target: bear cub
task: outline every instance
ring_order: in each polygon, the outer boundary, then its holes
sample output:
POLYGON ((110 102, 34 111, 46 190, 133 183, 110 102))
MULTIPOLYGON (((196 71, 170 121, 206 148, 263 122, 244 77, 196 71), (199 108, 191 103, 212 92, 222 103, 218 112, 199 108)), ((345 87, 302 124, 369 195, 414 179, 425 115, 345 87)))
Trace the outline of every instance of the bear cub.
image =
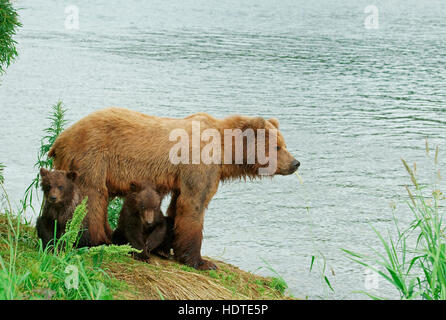
MULTIPOLYGON (((64 234, 67 222, 72 218, 75 208, 79 205, 82 200, 79 190, 75 182, 78 174, 74 171, 55 170, 51 171, 41 168, 40 172, 41 180, 41 187, 44 194, 44 205, 41 216, 37 217, 36 228, 38 237, 42 240, 43 248, 45 248, 50 241, 54 239, 55 235, 57 240, 64 234), (54 233, 56 223, 56 234, 54 233)), ((86 246, 88 243, 88 233, 84 232, 77 246, 86 246)))
POLYGON ((112 242, 119 245, 128 243, 133 247, 143 252, 133 255, 136 259, 148 261, 150 252, 159 251, 159 254, 166 256, 165 252, 169 252, 173 241, 173 223, 172 219, 165 217, 161 211, 160 206, 161 202, 160 197, 151 184, 141 184, 133 181, 130 185, 130 191, 126 196, 120 214, 117 227, 112 236, 112 242))

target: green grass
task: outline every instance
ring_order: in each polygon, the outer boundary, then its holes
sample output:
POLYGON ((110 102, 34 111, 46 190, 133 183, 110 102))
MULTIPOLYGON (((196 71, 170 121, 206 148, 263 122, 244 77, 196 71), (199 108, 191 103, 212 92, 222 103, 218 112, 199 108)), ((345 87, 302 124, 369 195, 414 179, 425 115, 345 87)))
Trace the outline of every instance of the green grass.
POLYGON ((265 260, 263 258, 262 260, 265 264, 267 269, 275 275, 271 280, 269 283, 270 288, 271 288, 280 292, 284 295, 287 288, 288 290, 288 285, 281 275, 265 260))
POLYGON ((31 227, 20 222, 20 217, 14 217, 7 211, 0 216, 0 224, 7 229, 5 233, 2 229, 0 252, 0 262, 1 266, 0 277, 0 299, 102 299, 108 296, 101 283, 108 283, 109 279, 100 270, 100 266, 94 263, 93 258, 81 257, 81 252, 77 250, 62 250, 64 240, 56 241, 53 247, 43 248, 41 241, 36 238, 31 227), (76 279, 78 285, 70 290, 65 285, 69 270, 75 271, 79 275, 76 279), (53 248, 53 253, 49 251, 53 248))
POLYGON ((150 264, 138 261, 129 256, 130 248, 126 246, 105 246, 77 249, 66 245, 78 237, 75 231, 70 229, 61 239, 55 241, 53 246, 42 248, 41 240, 37 238, 34 227, 26 223, 21 223, 17 217, 3 212, 0 216, 0 299, 45 299, 60 300, 125 299, 288 299, 281 290, 277 290, 274 278, 266 278, 249 273, 219 261, 214 261, 220 266, 218 271, 198 271, 173 261, 152 257, 150 264))
MULTIPOLYGON (((413 299, 442 300, 446 299, 446 245, 445 226, 443 221, 444 215, 444 208, 440 203, 444 200, 444 196, 437 188, 437 184, 433 183, 433 189, 428 191, 427 186, 418 182, 415 168, 411 168, 406 161, 402 160, 405 168, 409 175, 412 184, 412 188, 406 187, 410 200, 408 204, 409 212, 413 219, 408 225, 402 226, 394 216, 395 231, 386 236, 373 229, 382 246, 384 254, 374 250, 372 254, 362 254, 349 250, 343 249, 353 261, 372 270, 389 283, 398 291, 401 299, 413 299)), ((429 146, 426 142, 426 153, 434 162, 434 172, 439 178, 438 161, 438 146, 435 150, 435 154, 431 158, 429 146)), ((375 300, 383 298, 368 292, 362 292, 375 300)))

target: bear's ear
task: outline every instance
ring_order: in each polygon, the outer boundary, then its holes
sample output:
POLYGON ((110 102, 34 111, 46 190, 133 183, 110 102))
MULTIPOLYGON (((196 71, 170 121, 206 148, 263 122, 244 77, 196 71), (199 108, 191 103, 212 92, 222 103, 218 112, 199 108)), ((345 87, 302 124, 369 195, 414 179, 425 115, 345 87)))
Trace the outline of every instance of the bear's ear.
POLYGON ((43 168, 41 168, 40 171, 40 176, 42 177, 46 176, 49 172, 47 169, 43 168))
POLYGON ((130 183, 130 191, 133 192, 138 192, 142 190, 142 185, 139 183, 134 181, 130 183))
POLYGON ((69 173, 68 171, 66 175, 67 177, 67 178, 73 181, 75 181, 75 179, 76 179, 78 175, 77 176, 77 172, 73 171, 69 171, 69 173))
POLYGON ((255 131, 259 129, 264 129, 265 127, 265 119, 264 119, 261 117, 253 117, 245 122, 243 126, 242 131, 249 128, 254 130, 255 131))
POLYGON ((277 118, 271 118, 267 120, 277 129, 279 129, 279 122, 277 118))

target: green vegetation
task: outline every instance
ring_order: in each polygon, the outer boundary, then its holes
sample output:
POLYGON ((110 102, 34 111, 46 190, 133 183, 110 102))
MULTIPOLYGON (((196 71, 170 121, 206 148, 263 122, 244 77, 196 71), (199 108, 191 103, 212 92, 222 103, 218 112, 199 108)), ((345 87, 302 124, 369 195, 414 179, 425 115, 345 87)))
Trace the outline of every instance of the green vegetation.
POLYGON ((302 178, 296 171, 296 175, 302 187, 302 191, 304 199, 306 211, 310 220, 309 228, 310 234, 310 238, 312 242, 313 246, 313 250, 315 254, 311 256, 311 260, 309 270, 311 272, 316 269, 317 274, 321 280, 321 285, 324 289, 325 293, 324 298, 329 298, 329 294, 333 294, 335 291, 331 284, 329 280, 329 271, 331 271, 331 275, 335 276, 334 275, 334 270, 328 265, 327 260, 325 256, 322 251, 318 248, 318 244, 313 240, 317 237, 314 235, 313 228, 314 223, 311 219, 310 209, 311 209, 308 195, 302 178))
MULTIPOLYGON (((164 299, 287 299, 281 292, 275 289, 274 279, 261 277, 241 270, 223 262, 216 262, 220 267, 218 271, 198 271, 172 261, 152 256, 150 264, 138 261, 130 257, 128 253, 134 250, 127 246, 104 246, 75 249, 67 244, 77 237, 76 230, 70 229, 61 239, 56 241, 54 246, 44 249, 33 227, 14 218, 7 212, 0 214, 0 299, 164 299)), ((77 214, 83 214, 84 209, 79 209, 77 214)))
POLYGON ((118 224, 119 216, 123 203, 122 199, 118 197, 116 197, 109 202, 108 211, 108 220, 110 225, 112 229, 116 228, 118 224))
MULTIPOLYGON (((349 250, 344 250, 352 260, 374 271, 391 284, 397 289, 402 299, 425 299, 429 300, 446 299, 446 245, 445 226, 443 222, 444 212, 444 207, 439 203, 446 198, 437 188, 437 183, 433 183, 433 190, 427 191, 427 186, 419 182, 416 176, 416 166, 412 169, 406 162, 402 160, 412 183, 412 188, 406 187, 410 200, 408 206, 413 219, 407 226, 401 227, 394 214, 395 234, 385 237, 373 228, 382 245, 385 253, 381 254, 374 249, 373 255, 360 254, 349 250)), ((440 175, 438 168, 438 146, 433 157, 434 173, 439 179, 440 175)), ((429 146, 426 141, 426 155, 431 158, 429 146)), ((377 299, 381 298, 367 292, 363 292, 372 298, 377 299)))
POLYGON ((36 177, 32 181, 28 188, 26 189, 22 206, 24 210, 29 207, 33 208, 33 195, 38 192, 40 177, 40 168, 53 169, 53 159, 48 157, 48 153, 56 139, 63 130, 68 121, 65 118, 66 111, 63 107, 63 101, 59 101, 53 105, 49 118, 50 123, 49 127, 44 130, 44 136, 41 140, 40 146, 37 157, 37 160, 34 166, 37 170, 36 177))
POLYGON ((12 38, 15 36, 17 28, 21 26, 21 24, 18 20, 18 15, 16 11, 9 0, 0 0, 0 75, 4 73, 6 68, 17 58, 16 41, 12 38))
POLYGON ((279 273, 265 260, 262 259, 265 264, 266 264, 266 268, 276 276, 272 278, 270 283, 269 284, 270 288, 274 289, 278 291, 283 294, 285 294, 285 290, 288 289, 288 285, 279 273))

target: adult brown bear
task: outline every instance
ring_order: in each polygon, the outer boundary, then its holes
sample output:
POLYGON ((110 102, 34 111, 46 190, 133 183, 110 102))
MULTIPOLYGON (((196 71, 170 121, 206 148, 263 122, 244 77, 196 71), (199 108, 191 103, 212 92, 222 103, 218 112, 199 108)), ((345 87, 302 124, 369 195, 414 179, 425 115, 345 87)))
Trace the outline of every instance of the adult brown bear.
POLYGON ((110 196, 124 196, 130 189, 131 181, 148 181, 155 186, 162 199, 166 194, 171 193, 172 199, 167 211, 168 216, 174 218, 175 228, 174 252, 177 260, 190 266, 203 270, 217 268, 212 262, 203 260, 200 253, 201 249, 204 212, 217 190, 220 181, 231 179, 259 176, 259 172, 264 169, 272 175, 277 174, 286 175, 291 174, 297 170, 299 163, 286 149, 285 141, 278 130, 279 125, 277 119, 266 120, 260 117, 232 116, 220 120, 204 113, 198 113, 182 119, 156 117, 121 108, 109 108, 94 112, 62 132, 55 142, 49 154, 54 160, 55 169, 68 170, 74 165, 78 173, 78 184, 84 196, 88 196, 88 213, 86 218, 92 246, 110 242, 112 232, 107 220, 107 205, 110 196), (263 157, 249 146, 253 139, 257 151, 261 149, 266 150, 263 157), (208 153, 207 161, 201 161, 200 156, 208 153), (242 154, 239 153, 240 140, 242 143, 242 154), (190 151, 191 156, 183 154, 185 150, 190 151), (214 150, 208 146, 211 140, 214 150), (178 151, 182 157, 178 162, 178 151), (266 157, 270 159, 270 163, 264 161, 266 157), (196 138, 197 133, 204 136, 196 138))

